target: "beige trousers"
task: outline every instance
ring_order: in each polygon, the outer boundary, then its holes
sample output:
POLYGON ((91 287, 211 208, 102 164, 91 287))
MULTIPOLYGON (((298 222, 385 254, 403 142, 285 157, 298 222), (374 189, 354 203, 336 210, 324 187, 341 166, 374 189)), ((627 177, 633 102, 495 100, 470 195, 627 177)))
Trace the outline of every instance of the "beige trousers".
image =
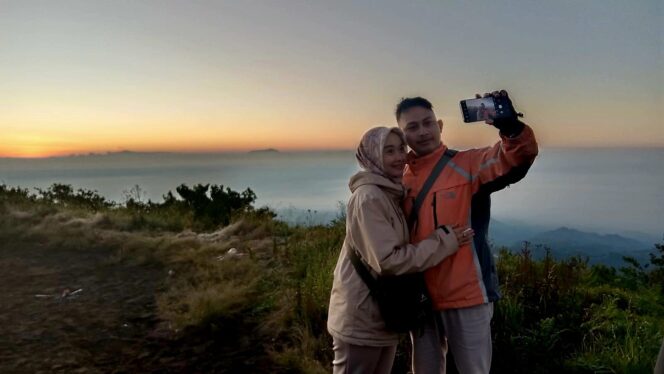
POLYGON ((397 346, 397 345, 381 347, 355 345, 346 343, 333 337, 333 349, 334 353, 333 368, 333 374, 390 374, 392 368, 397 346))
POLYGON ((439 313, 443 326, 442 336, 435 321, 431 321, 421 334, 411 333, 411 338, 413 350, 413 374, 445 373, 445 357, 448 347, 454 356, 454 360, 460 374, 488 374, 491 368, 492 346, 490 323, 493 315, 493 303, 489 303, 466 308, 445 310, 439 313))

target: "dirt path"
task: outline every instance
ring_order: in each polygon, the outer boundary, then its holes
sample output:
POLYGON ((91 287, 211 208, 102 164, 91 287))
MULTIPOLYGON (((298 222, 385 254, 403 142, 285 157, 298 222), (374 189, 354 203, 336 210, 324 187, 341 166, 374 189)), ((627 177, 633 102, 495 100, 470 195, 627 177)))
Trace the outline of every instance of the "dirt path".
POLYGON ((193 331, 175 338, 155 318, 155 296, 164 285, 167 275, 165 270, 157 266, 119 264, 109 260, 112 252, 56 251, 43 249, 37 244, 0 243, 0 373, 23 372, 87 372, 233 372, 264 367, 264 358, 255 358, 256 347, 248 341, 236 338, 247 335, 248 327, 234 320, 224 325, 224 336, 212 336, 210 332, 202 334, 193 331))

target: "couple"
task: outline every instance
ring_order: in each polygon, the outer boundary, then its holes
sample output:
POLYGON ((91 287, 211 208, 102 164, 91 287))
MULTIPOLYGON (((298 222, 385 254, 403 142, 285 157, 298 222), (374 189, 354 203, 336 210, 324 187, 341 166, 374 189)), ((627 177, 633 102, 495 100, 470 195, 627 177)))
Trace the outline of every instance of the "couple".
MULTIPOLYGON (((412 368, 414 373, 444 373, 448 344, 460 373, 490 373, 492 348, 490 324, 493 313, 493 304, 499 297, 496 269, 487 238, 490 214, 490 194, 523 178, 537 155, 538 147, 532 130, 516 117, 489 120, 485 122, 498 128, 501 140, 491 147, 456 152, 448 149, 441 141, 443 122, 436 119, 431 103, 422 97, 403 99, 396 107, 396 119, 400 128, 375 127, 363 136, 356 155, 362 170, 352 177, 349 184, 352 194, 347 206, 346 235, 335 270, 329 308, 328 329, 333 338, 333 373, 390 373, 395 355, 399 335, 386 329, 377 304, 347 254, 354 249, 373 275, 398 275, 424 271, 427 288, 433 304, 433 316, 420 331, 411 332, 412 351, 412 368), (414 222, 406 222, 419 191, 429 189, 414 222), (425 187, 426 180, 443 155, 451 157, 435 179, 425 187), (406 144, 412 149, 407 155, 406 144)), ((497 91, 483 96, 502 96, 511 105, 506 91, 497 91)))
POLYGON ((477 110, 476 117, 478 121, 484 121, 489 119, 489 109, 487 108, 486 107, 484 103, 481 103, 479 108, 477 110))

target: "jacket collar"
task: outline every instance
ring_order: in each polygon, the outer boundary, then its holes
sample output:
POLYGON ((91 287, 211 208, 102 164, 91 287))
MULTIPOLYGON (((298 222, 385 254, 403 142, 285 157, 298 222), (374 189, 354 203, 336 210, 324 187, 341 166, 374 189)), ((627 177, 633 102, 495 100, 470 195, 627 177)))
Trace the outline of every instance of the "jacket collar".
POLYGON ((448 147, 441 143, 441 145, 432 152, 426 155, 418 157, 412 150, 408 153, 407 160, 408 167, 415 173, 430 168, 441 158, 442 154, 446 151, 448 147))

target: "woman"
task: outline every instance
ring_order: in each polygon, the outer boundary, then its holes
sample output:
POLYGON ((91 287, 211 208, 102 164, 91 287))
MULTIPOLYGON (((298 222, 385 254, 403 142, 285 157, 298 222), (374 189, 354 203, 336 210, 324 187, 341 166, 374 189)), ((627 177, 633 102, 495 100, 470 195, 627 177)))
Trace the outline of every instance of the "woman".
POLYGON ((363 170, 351 177, 349 184, 352 194, 347 206, 346 235, 335 270, 329 308, 328 329, 333 338, 334 362, 333 373, 390 373, 396 350, 399 335, 386 330, 377 304, 370 294, 367 286, 356 272, 347 254, 351 249, 355 249, 374 275, 396 275, 422 271, 437 264, 472 239, 472 231, 465 237, 460 234, 468 227, 450 227, 437 229, 426 239, 416 245, 409 244, 408 226, 400 205, 406 193, 401 181, 406 159, 405 138, 400 128, 375 127, 363 136, 355 156, 363 170))

